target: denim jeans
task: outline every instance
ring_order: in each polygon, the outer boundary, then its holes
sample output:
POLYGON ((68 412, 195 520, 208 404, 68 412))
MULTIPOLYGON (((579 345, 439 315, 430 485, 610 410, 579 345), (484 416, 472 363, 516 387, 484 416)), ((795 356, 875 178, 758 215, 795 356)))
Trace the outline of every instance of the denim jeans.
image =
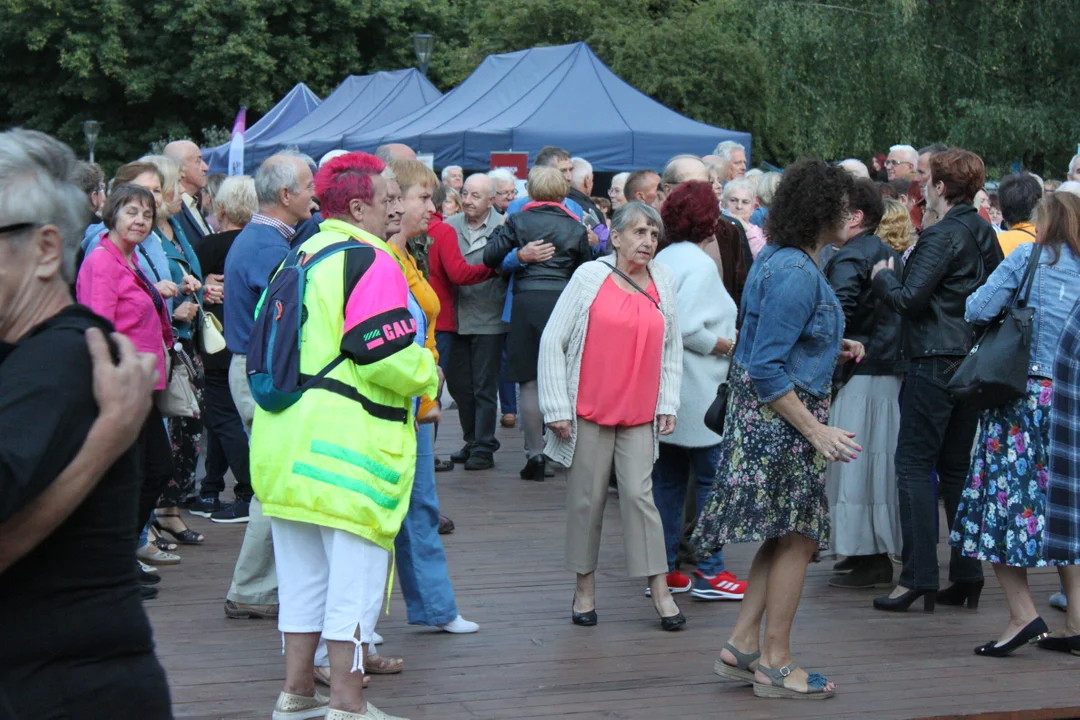
POLYGON ((507 349, 504 342, 501 356, 501 360, 499 382, 499 394, 500 410, 501 414, 518 414, 517 405, 517 390, 516 383, 506 381, 507 349))
MULTIPOLYGON (((903 390, 900 428, 896 456, 896 465, 904 561, 900 582, 903 587, 916 590, 934 590, 939 588, 938 545, 938 509, 932 479, 936 467, 939 493, 944 501, 947 521, 950 528, 954 520, 969 468, 972 446, 978 423, 979 411, 954 399, 946 387, 963 357, 933 357, 913 360, 907 373, 903 390)), ((977 581, 983 578, 981 561, 961 556, 959 549, 954 547, 951 551, 949 582, 977 581)))
POLYGON ((408 623, 416 625, 435 626, 453 621, 458 614, 448 570, 446 555, 438 533, 439 509, 433 461, 433 428, 430 424, 418 425, 417 440, 417 463, 414 483, 412 488, 409 508, 395 541, 397 573, 407 608, 408 623))
MULTIPOLYGON (((660 442, 659 455, 652 472, 654 501, 660 515, 663 526, 666 556, 669 572, 675 569, 675 563, 683 528, 683 518, 686 495, 690 473, 694 474, 697 480, 696 515, 700 513, 713 488, 720 452, 719 446, 689 448, 660 442)), ((708 558, 698 557, 698 570, 703 574, 710 577, 725 570, 723 553, 719 550, 708 558)))

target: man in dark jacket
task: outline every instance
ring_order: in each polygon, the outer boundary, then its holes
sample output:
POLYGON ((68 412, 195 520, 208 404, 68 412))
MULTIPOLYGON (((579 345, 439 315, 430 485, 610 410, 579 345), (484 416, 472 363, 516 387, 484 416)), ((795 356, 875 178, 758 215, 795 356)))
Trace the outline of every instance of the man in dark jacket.
POLYGON ((197 248, 203 237, 211 233, 208 223, 202 213, 200 201, 202 191, 207 185, 208 164, 203 160, 200 147, 187 139, 169 143, 164 150, 164 154, 174 160, 180 167, 179 181, 182 192, 182 204, 181 211, 176 218, 193 248, 197 248))
MULTIPOLYGON (((902 417, 896 458, 905 561, 899 584, 890 597, 875 599, 875 607, 885 610, 906 609, 912 600, 911 591, 936 591, 938 587, 937 538, 937 505, 931 480, 935 467, 950 527, 953 523, 968 470, 971 449, 978 422, 978 410, 955 400, 946 386, 973 344, 973 327, 964 320, 966 300, 1004 259, 994 231, 971 204, 975 194, 985 183, 984 163, 976 154, 958 148, 932 154, 926 192, 927 206, 942 219, 923 232, 904 267, 902 281, 895 276, 895 261, 879 261, 873 268, 873 294, 903 316, 903 352, 909 364, 902 399, 902 417)), ((962 557, 954 547, 950 567, 951 587, 938 595, 938 603, 957 605, 980 593, 983 581, 980 561, 962 557)))

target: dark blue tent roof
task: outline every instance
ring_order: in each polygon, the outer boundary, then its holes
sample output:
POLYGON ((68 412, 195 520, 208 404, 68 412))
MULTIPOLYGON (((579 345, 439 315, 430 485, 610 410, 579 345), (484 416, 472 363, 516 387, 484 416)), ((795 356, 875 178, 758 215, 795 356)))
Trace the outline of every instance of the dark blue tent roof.
MULTIPOLYGON (((245 131, 245 144, 254 142, 262 138, 271 136, 286 130, 314 110, 320 103, 319 98, 303 83, 297 83, 287 95, 250 127, 245 131)), ((229 143, 215 147, 204 149, 203 154, 204 159, 210 167, 210 172, 227 172, 229 148, 229 143)))
POLYGON ((342 138, 348 133, 363 132, 389 124, 402 118, 438 99, 442 94, 415 68, 348 77, 314 111, 285 131, 257 142, 247 144, 245 150, 245 165, 255 167, 267 157, 284 147, 295 147, 317 160, 327 151, 343 147, 342 138))
POLYGON ((615 75, 584 42, 489 56, 462 84, 428 106, 395 123, 346 135, 343 148, 370 151, 380 144, 391 142, 407 143, 418 152, 434 153, 437 167, 455 164, 470 168, 488 168, 492 151, 528 151, 531 158, 545 145, 556 145, 588 159, 597 171, 619 171, 646 168, 660 169, 672 156, 681 153, 709 154, 721 140, 735 140, 750 148, 751 135, 706 125, 681 115, 646 96, 615 75))

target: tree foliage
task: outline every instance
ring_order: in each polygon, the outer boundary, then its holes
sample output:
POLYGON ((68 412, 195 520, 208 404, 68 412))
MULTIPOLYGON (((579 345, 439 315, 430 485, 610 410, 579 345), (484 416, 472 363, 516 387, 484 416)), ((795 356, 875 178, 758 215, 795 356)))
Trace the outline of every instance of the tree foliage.
POLYGON ((207 128, 228 126, 239 105, 247 105, 250 118, 268 110, 298 80, 325 96, 347 75, 413 65, 411 33, 430 32, 439 37, 429 76, 444 91, 459 83, 490 53, 584 40, 624 79, 671 108, 705 122, 752 132, 755 158, 783 165, 805 153, 830 158, 865 157, 900 142, 918 145, 940 140, 968 147, 999 168, 1018 160, 1038 171, 1059 177, 1080 140, 1078 50, 1080 15, 1073 0, 1015 0, 987 3, 970 0, 697 0, 531 0, 522 4, 480 0, 247 0, 225 3, 202 0, 0 0, 0 122, 44 129, 82 148, 81 121, 92 117, 104 123, 97 154, 115 163, 139 155, 159 138, 189 136, 201 141, 207 128))

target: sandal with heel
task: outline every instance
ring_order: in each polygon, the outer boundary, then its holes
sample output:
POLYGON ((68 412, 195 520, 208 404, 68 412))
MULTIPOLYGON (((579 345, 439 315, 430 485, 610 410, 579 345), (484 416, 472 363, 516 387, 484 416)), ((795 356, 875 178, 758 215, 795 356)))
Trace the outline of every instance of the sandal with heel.
POLYGON ((179 515, 155 515, 151 525, 159 537, 166 535, 170 536, 178 543, 185 545, 199 545, 203 544, 205 537, 185 526, 183 530, 179 531, 171 529, 160 522, 161 519, 169 517, 179 517, 179 515))
POLYGON ((759 663, 757 669, 770 679, 770 684, 754 682, 753 689, 755 696, 763 698, 807 700, 822 700, 834 697, 835 691, 826 690, 828 680, 823 675, 816 673, 809 673, 807 680, 807 692, 802 692, 786 687, 783 680, 799 667, 793 663, 777 670, 765 667, 759 663))
POLYGON ((724 648, 730 652, 736 659, 736 666, 729 665, 721 659, 717 659, 714 663, 714 674, 729 680, 750 684, 754 684, 754 665, 758 662, 761 652, 745 653, 737 649, 730 643, 725 643, 724 648))

